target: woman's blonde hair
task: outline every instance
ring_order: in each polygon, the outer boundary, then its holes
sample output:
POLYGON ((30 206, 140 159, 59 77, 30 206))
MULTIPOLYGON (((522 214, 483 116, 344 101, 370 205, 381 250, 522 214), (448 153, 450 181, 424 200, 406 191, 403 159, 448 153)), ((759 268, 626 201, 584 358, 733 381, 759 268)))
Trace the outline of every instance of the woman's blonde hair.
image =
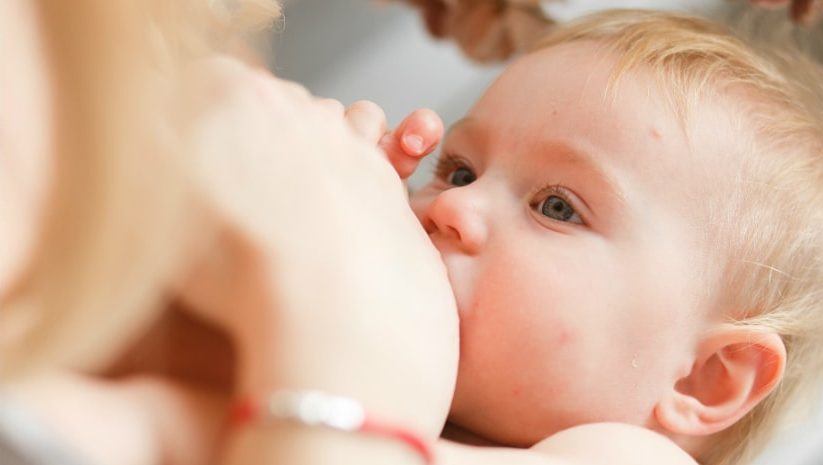
POLYGON ((787 369, 779 387, 735 425, 717 435, 699 460, 706 465, 728 465, 748 462, 766 443, 781 416, 794 401, 817 393, 823 368, 823 130, 823 73, 808 59, 764 48, 756 50, 726 29, 699 18, 654 12, 624 10, 598 13, 551 32, 536 44, 538 49, 573 41, 594 41, 604 46, 618 60, 612 75, 612 89, 628 71, 650 72, 657 79, 659 92, 681 118, 689 118, 689 109, 710 99, 727 103, 743 130, 752 135, 754 143, 741 148, 743 162, 720 195, 700 201, 707 227, 706 239, 722 257, 724 274, 714 293, 714 301, 735 324, 781 335, 788 353, 787 369))
POLYGON ((211 52, 240 49, 254 31, 262 30, 280 16, 277 0, 105 0, 76 0, 69 2, 42 0, 35 4, 54 97, 54 166, 42 228, 30 262, 6 299, 0 312, 0 374, 8 375, 50 367, 96 368, 153 319, 185 252, 185 240, 194 221, 191 187, 186 172, 186 154, 177 131, 182 128, 175 80, 188 62, 211 52))

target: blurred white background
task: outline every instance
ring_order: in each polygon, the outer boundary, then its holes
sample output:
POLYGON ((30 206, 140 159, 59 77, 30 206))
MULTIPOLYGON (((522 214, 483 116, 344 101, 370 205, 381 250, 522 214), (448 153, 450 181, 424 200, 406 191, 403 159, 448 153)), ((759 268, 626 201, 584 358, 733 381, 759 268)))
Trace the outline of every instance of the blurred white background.
MULTIPOLYGON (((499 66, 480 66, 465 59, 454 44, 433 40, 428 36, 421 20, 411 8, 395 3, 364 0, 285 0, 285 20, 273 41, 274 69, 279 76, 303 83, 314 95, 335 98, 347 105, 359 99, 372 100, 385 109, 390 125, 395 125, 407 114, 420 107, 429 107, 440 114, 447 126, 460 118, 503 67, 499 66)), ((782 434, 758 461, 756 465, 823 465, 823 409, 818 407, 809 419, 782 434)), ((430 174, 425 165, 411 180, 412 187, 420 185, 430 174)), ((706 0, 691 0, 688 7, 706 4, 706 0)), ((563 2, 558 2, 558 13, 563 11, 563 2)), ((605 2, 590 0, 590 6, 605 2)))
MULTIPOLYGON (((279 76, 303 83, 314 95, 335 98, 347 105, 359 99, 373 100, 383 108, 392 127, 417 108, 426 107, 435 110, 448 126, 462 117, 471 104, 501 70, 501 66, 480 66, 465 59, 455 45, 449 42, 432 40, 428 35, 421 20, 412 9, 398 3, 361 0, 286 0, 285 5, 285 20, 274 41, 274 70, 279 76)), ((410 181, 412 187, 420 185, 430 171, 427 163, 410 181)))

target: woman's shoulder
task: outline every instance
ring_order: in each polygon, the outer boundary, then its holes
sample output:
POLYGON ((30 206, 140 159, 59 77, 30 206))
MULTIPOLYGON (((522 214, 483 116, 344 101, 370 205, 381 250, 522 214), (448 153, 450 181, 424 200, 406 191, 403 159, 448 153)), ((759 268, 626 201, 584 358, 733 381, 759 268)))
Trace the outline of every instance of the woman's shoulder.
POLYGON ((670 438, 646 428, 622 423, 592 423, 569 428, 553 435, 535 445, 532 450, 554 457, 562 458, 570 463, 581 464, 595 464, 608 463, 612 465, 697 465, 696 461, 670 438))

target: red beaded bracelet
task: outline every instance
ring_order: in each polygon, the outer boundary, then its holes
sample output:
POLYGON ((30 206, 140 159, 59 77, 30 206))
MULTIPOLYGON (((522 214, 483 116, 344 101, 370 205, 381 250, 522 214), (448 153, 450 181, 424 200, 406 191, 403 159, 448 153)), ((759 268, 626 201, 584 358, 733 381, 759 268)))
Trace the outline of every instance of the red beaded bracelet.
POLYGON ((359 402, 350 398, 331 395, 316 391, 292 391, 280 390, 262 399, 251 396, 242 397, 233 405, 228 419, 230 427, 235 428, 255 423, 265 423, 275 421, 291 421, 308 426, 320 426, 341 431, 365 433, 394 439, 405 443, 420 455, 426 465, 434 464, 432 449, 422 438, 408 429, 377 420, 366 414, 365 410, 359 402))

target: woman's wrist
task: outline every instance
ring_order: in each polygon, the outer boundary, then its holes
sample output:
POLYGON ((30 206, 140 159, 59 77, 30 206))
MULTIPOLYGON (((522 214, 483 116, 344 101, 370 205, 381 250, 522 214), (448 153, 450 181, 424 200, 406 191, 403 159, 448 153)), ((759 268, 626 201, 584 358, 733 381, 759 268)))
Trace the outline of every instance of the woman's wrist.
POLYGON ((232 407, 228 416, 227 431, 234 432, 246 428, 257 428, 286 423, 305 427, 332 430, 354 434, 372 436, 376 438, 389 439, 405 445, 410 451, 419 455, 422 461, 428 465, 433 463, 433 439, 425 438, 406 425, 383 418, 370 412, 356 399, 314 390, 290 390, 283 389, 259 396, 250 395, 239 398, 232 407))
POLYGON ((408 377, 408 373, 396 373, 397 369, 384 368, 388 363, 376 361, 363 350, 359 355, 356 350, 335 349, 331 346, 315 347, 300 346, 299 341, 311 338, 307 336, 297 337, 298 341, 289 343, 290 336, 285 336, 284 346, 272 342, 248 345, 240 351, 236 389, 236 397, 253 396, 260 397, 284 390, 304 390, 319 391, 333 395, 348 397, 357 401, 369 412, 391 423, 406 426, 429 440, 437 437, 445 420, 446 409, 434 407, 440 403, 410 381, 405 382, 395 379, 408 377))
POLYGON ((331 463, 356 463, 360 465, 386 465, 425 465, 425 461, 415 452, 402 443, 391 439, 302 426, 288 423, 283 423, 261 428, 252 428, 237 432, 232 438, 228 446, 225 465, 262 465, 272 463, 290 463, 304 465, 325 465, 331 463))

